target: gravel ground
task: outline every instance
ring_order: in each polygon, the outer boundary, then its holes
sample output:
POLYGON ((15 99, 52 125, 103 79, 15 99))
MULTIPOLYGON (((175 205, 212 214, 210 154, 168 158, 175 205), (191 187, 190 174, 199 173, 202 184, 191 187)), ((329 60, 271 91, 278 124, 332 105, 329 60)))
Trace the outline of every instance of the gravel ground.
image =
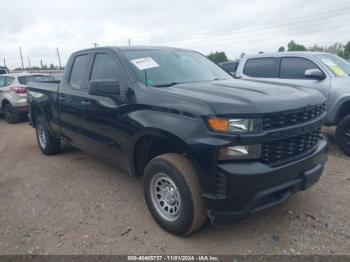
POLYGON ((39 150, 36 143, 33 129, 25 123, 10 125, 0 120, 0 254, 204 254, 350 254, 350 161, 335 146, 333 129, 324 130, 331 142, 329 160, 320 182, 309 190, 295 195, 286 203, 243 220, 235 224, 217 227, 206 226, 198 232, 186 238, 175 237, 162 230, 152 219, 144 204, 141 181, 126 173, 69 146, 64 146, 62 154, 51 157, 44 156, 39 150))

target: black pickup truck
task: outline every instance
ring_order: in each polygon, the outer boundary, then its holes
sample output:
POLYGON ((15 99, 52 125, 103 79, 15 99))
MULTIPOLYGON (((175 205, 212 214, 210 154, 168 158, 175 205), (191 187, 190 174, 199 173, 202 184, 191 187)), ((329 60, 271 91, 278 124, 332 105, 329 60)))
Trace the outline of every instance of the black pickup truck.
POLYGON ((106 47, 84 50, 74 53, 68 61, 61 83, 31 83, 28 88, 28 100, 31 124, 35 127, 38 144, 44 154, 51 155, 60 152, 60 143, 63 141, 125 169, 134 175, 143 178, 145 200, 152 215, 159 225, 171 233, 179 235, 189 234, 202 226, 208 217, 214 225, 240 219, 250 214, 283 202, 296 192, 307 189, 319 180, 326 161, 327 141, 320 130, 325 121, 325 99, 319 92, 301 87, 240 80, 236 80, 219 67, 197 52, 174 48, 152 47, 106 47))

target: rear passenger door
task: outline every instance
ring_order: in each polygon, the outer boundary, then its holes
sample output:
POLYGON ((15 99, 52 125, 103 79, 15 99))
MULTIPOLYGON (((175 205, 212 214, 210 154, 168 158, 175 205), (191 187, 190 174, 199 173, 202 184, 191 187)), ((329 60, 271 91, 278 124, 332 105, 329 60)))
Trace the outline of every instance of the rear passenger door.
POLYGON ((77 54, 69 63, 67 69, 69 71, 61 83, 57 98, 58 102, 58 108, 60 123, 60 127, 61 131, 68 141, 76 146, 86 150, 86 140, 84 137, 86 129, 87 128, 84 113, 85 106, 83 105, 83 101, 88 97, 87 86, 87 76, 91 62, 91 53, 84 53, 86 52, 77 54))
POLYGON ((243 70, 240 77, 244 79, 250 79, 269 80, 273 80, 277 78, 278 76, 278 59, 274 57, 261 57, 257 58, 252 58, 248 59, 245 61, 243 70))
POLYGON ((71 75, 68 81, 70 89, 75 93, 69 99, 70 112, 67 112, 67 106, 61 115, 62 121, 71 126, 70 130, 63 131, 65 134, 69 135, 75 145, 83 149, 117 164, 122 167, 127 168, 127 156, 128 144, 130 140, 127 130, 127 125, 123 124, 121 119, 122 107, 128 103, 125 94, 127 87, 127 83, 118 60, 114 54, 108 50, 104 51, 99 50, 98 52, 92 52, 89 58, 89 62, 84 62, 85 73, 79 72, 79 76, 76 76, 75 65, 74 61, 71 75), (93 80, 112 80, 120 83, 121 95, 108 97, 104 96, 90 95, 88 91, 89 82, 93 80), (81 82, 80 79, 86 79, 81 82))

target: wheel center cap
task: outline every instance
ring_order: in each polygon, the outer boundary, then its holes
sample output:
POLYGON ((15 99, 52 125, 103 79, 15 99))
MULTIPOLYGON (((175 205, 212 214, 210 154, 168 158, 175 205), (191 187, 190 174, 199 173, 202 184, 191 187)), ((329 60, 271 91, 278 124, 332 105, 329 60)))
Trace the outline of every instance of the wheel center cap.
POLYGON ((165 190, 164 194, 164 198, 167 203, 167 204, 172 205, 174 205, 176 202, 175 192, 170 188, 166 187, 165 190))

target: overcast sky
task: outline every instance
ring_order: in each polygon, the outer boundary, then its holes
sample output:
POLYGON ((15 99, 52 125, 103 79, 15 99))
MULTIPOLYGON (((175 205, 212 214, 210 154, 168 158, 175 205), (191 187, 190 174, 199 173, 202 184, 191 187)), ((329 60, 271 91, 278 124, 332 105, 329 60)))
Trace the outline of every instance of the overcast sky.
POLYGON ((200 1, 182 0, 169 1, 165 0, 140 1, 130 0, 100 0, 96 1, 80 0, 71 1, 63 0, 59 1, 37 0, 16 1, 0 0, 1 11, 0 20, 0 66, 4 57, 7 65, 12 69, 20 66, 19 46, 22 47, 25 65, 29 55, 32 65, 40 65, 40 58, 46 64, 53 63, 57 65, 56 47, 60 49, 63 65, 67 60, 70 53, 79 49, 92 47, 94 42, 101 46, 106 45, 127 45, 129 37, 132 45, 158 45, 173 46, 194 49, 205 54, 218 50, 225 51, 229 58, 233 59, 237 57, 243 52, 250 54, 260 51, 275 51, 281 46, 286 44, 291 40, 310 46, 316 43, 322 45, 330 45, 337 41, 345 43, 350 41, 350 2, 346 0, 320 0, 316 1, 294 0, 283 1, 269 0, 250 0, 246 1, 228 0, 204 0, 200 1))

